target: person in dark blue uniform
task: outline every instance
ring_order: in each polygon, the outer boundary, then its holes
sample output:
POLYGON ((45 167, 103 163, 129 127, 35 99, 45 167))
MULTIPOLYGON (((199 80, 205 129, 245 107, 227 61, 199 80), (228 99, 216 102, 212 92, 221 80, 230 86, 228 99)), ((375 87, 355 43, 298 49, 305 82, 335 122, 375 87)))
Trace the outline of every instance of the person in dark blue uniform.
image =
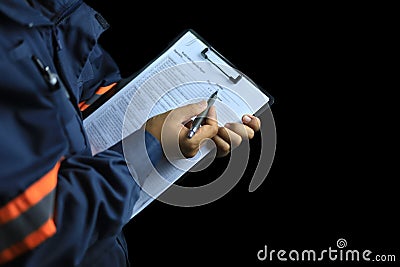
MULTIPOLYGON (((98 41, 99 35, 110 26, 101 15, 81 0, 1 0, 0 5, 0 201, 0 266, 129 266, 126 244, 121 230, 129 220, 140 189, 131 174, 118 144, 93 156, 82 123, 82 109, 87 106, 94 95, 103 93, 123 80, 116 64, 107 52, 103 50, 98 41)), ((177 123, 180 118, 197 115, 206 108, 203 102, 176 108, 175 121, 165 122, 166 113, 154 117, 145 127, 145 143, 151 164, 155 165, 163 155, 160 139, 162 124, 177 123)), ((230 147, 226 129, 217 126, 215 109, 211 109, 205 125, 196 134, 197 138, 179 140, 183 155, 190 157, 196 153, 202 140, 212 137, 218 148, 218 155, 223 156, 229 153, 230 147)), ((232 130, 240 144, 241 138, 252 138, 254 132, 259 130, 260 123, 257 117, 249 115, 243 117, 243 124, 246 128, 245 134, 232 130)), ((150 168, 144 164, 134 171, 141 176, 150 168)), ((146 153, 137 153, 136 161, 141 162, 146 153)))

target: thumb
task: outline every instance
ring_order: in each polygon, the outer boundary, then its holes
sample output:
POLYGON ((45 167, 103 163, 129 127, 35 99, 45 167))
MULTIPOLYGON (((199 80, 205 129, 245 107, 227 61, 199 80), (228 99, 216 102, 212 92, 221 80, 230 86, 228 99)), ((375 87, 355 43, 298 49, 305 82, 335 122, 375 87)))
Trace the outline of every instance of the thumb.
POLYGON ((207 107, 207 101, 204 100, 199 102, 188 104, 184 106, 176 108, 173 112, 173 116, 175 117, 182 122, 186 122, 190 120, 192 117, 196 116, 206 109, 207 107))

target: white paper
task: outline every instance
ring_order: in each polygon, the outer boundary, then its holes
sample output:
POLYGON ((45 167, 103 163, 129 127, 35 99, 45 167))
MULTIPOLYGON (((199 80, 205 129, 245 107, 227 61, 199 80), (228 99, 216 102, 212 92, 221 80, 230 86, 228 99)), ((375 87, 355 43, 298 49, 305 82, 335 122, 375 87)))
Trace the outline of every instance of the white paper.
MULTIPOLYGON (((218 122, 221 126, 228 122, 240 122, 242 114, 253 114, 266 104, 269 99, 260 89, 245 76, 236 84, 232 83, 223 72, 201 55, 201 51, 207 46, 189 30, 167 50, 115 95, 83 121, 91 144, 93 154, 99 153, 120 141, 123 137, 139 129, 148 119, 156 115, 186 104, 208 99, 211 94, 218 90, 218 98, 214 104, 217 111, 218 122)), ((203 146, 197 155, 192 159, 169 162, 164 158, 157 167, 157 171, 153 171, 147 178, 141 196, 134 209, 132 217, 149 204, 152 200, 163 192, 210 151, 211 146, 203 146), (160 174, 163 179, 154 179, 160 174), (149 196, 146 191, 153 196, 149 196)), ((231 67, 216 53, 209 51, 206 55, 228 75, 235 77, 241 73, 231 67)))

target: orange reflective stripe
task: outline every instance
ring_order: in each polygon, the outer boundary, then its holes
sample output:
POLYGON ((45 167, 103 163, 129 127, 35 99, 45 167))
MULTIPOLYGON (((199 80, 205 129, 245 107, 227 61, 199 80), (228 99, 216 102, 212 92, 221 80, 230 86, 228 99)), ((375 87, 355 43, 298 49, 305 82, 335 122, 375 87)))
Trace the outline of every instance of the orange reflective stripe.
POLYGON ((0 264, 7 262, 28 251, 33 249, 39 245, 47 239, 52 236, 56 233, 56 227, 52 218, 49 218, 41 227, 27 236, 21 241, 4 250, 0 252, 0 264))
POLYGON ((99 87, 99 88, 93 96, 89 99, 85 101, 80 102, 78 105, 80 111, 84 111, 86 109, 92 104, 102 95, 108 91, 114 86, 117 84, 115 83, 113 83, 107 86, 99 87))
POLYGON ((84 106, 86 102, 87 101, 83 101, 79 103, 78 106, 79 108, 83 108, 81 107, 84 106))
POLYGON ((99 88, 96 92, 96 94, 101 95, 105 93, 109 90, 115 85, 117 84, 115 83, 113 83, 107 86, 101 87, 99 87, 99 88))
POLYGON ((82 105, 79 105, 80 110, 83 111, 87 108, 89 107, 89 105, 85 103, 82 103, 82 105))
POLYGON ((10 201, 0 209, 0 235, 2 238, 0 241, 0 264, 7 262, 29 250, 33 249, 55 234, 56 228, 53 218, 55 197, 58 173, 60 166, 60 162, 57 162, 51 170, 31 185, 22 193, 10 201))
POLYGON ((57 181, 57 176, 60 165, 60 162, 56 162, 58 163, 46 174, 41 178, 35 182, 30 186, 22 193, 9 202, 4 206, 0 210, 0 225, 4 224, 13 219, 14 219, 27 210, 36 204, 51 192, 56 187, 57 181))

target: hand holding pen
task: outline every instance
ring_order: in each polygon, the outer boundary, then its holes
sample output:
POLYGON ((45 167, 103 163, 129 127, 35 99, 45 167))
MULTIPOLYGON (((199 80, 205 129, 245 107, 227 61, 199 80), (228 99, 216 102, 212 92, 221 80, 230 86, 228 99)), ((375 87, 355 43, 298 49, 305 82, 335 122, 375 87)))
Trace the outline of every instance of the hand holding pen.
POLYGON ((217 95, 218 91, 215 91, 210 97, 207 102, 207 108, 197 116, 196 117, 193 122, 188 134, 188 139, 192 138, 197 131, 201 126, 204 121, 207 117, 207 115, 211 106, 213 106, 214 103, 217 98, 217 95))
POLYGON ((146 121, 145 129, 157 139, 161 144, 164 152, 169 157, 174 154, 179 159, 181 154, 188 159, 196 155, 202 142, 207 139, 211 139, 215 142, 217 149, 217 157, 221 157, 227 155, 231 150, 239 145, 244 139, 252 139, 255 133, 260 130, 260 119, 250 114, 244 114, 242 117, 242 123, 234 122, 228 123, 218 128, 217 116, 215 108, 213 105, 217 97, 217 91, 209 97, 208 102, 203 101, 182 106, 177 108, 155 116, 146 121), (195 116, 196 116, 191 125, 188 129, 188 121, 195 116))
MULTIPOLYGON (((181 156, 188 158, 195 156, 199 150, 201 144, 204 140, 211 139, 217 134, 218 130, 217 114, 214 106, 212 106, 212 102, 203 101, 198 102, 185 105, 155 116, 147 120, 145 126, 146 131, 155 137, 161 144, 164 154, 169 156, 167 158, 181 158, 181 156), (196 133, 191 138, 187 138, 192 127, 188 126, 192 117, 197 117, 199 118, 196 123, 197 127, 196 133)), ((192 125, 193 121, 189 124, 192 125)))

